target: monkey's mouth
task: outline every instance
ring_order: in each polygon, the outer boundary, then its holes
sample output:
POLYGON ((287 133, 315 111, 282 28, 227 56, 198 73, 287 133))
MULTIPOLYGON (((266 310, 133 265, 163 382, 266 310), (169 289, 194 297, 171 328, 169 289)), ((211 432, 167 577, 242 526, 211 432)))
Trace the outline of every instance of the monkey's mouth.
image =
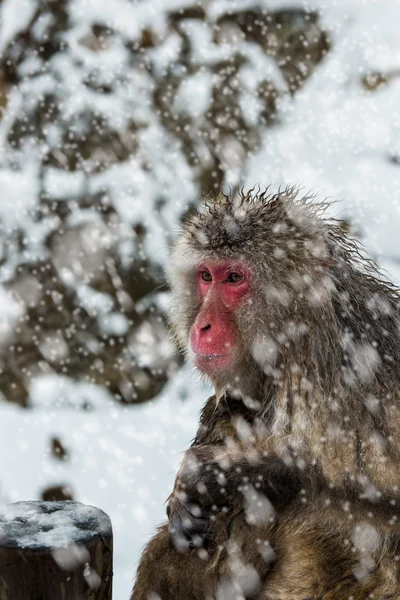
POLYGON ((217 359, 226 358, 230 355, 225 354, 207 355, 197 354, 196 356, 200 359, 204 359, 208 361, 219 360, 217 359))
POLYGON ((223 368, 228 366, 231 362, 231 354, 205 354, 195 353, 195 362, 197 367, 201 370, 205 372, 215 371, 223 368))

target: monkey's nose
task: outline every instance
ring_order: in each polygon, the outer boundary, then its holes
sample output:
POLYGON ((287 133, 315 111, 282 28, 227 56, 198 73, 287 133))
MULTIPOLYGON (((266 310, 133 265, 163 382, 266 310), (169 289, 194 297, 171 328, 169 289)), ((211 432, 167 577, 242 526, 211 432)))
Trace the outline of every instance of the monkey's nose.
POLYGON ((209 323, 205 325, 200 327, 201 332, 206 332, 210 330, 211 328, 211 324, 209 323))

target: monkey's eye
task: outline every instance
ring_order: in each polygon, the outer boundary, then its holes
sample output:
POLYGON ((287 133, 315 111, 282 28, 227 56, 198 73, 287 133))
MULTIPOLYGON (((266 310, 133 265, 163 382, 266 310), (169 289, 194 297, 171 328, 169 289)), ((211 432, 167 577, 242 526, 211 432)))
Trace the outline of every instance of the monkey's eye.
POLYGON ((201 271, 201 276, 202 280, 208 282, 212 281, 212 277, 210 273, 207 271, 201 271))
POLYGON ((226 282, 232 283, 236 283, 242 280, 244 276, 239 273, 233 272, 231 273, 230 273, 226 280, 226 282))

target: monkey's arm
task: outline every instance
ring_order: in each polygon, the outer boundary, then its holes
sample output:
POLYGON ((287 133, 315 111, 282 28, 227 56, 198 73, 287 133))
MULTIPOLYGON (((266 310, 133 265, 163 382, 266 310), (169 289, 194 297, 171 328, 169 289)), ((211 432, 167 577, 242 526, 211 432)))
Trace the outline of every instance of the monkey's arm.
POLYGON ((268 439, 254 423, 254 412, 248 411, 241 401, 227 402, 226 398, 220 405, 216 406, 215 399, 211 398, 203 411, 199 431, 191 448, 186 452, 176 479, 174 490, 169 499, 167 511, 169 517, 171 534, 177 546, 182 548, 200 543, 214 513, 221 509, 240 510, 251 504, 251 496, 263 495, 264 501, 269 503, 272 511, 281 509, 294 499, 305 484, 307 474, 288 457, 284 460, 277 455, 268 439))
POLYGON ((261 502, 266 510, 266 519, 270 519, 273 515, 298 497, 301 489, 305 488, 306 474, 294 465, 288 465, 280 458, 275 455, 263 456, 250 463, 245 451, 242 455, 227 448, 218 449, 214 446, 197 446, 187 452, 177 477, 174 490, 169 499, 167 511, 170 523, 170 532, 177 546, 196 545, 196 537, 201 543, 203 535, 207 531, 210 518, 220 510, 245 510, 249 523, 254 519, 255 502, 261 502))

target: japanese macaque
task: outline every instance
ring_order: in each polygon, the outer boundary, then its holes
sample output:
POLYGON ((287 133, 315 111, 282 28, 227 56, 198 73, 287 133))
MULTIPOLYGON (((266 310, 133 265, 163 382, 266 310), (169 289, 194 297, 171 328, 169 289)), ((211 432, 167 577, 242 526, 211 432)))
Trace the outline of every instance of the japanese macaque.
POLYGON ((299 197, 293 188, 272 196, 250 192, 234 198, 223 195, 203 203, 199 211, 188 218, 173 248, 171 278, 174 299, 171 320, 178 342, 201 373, 209 377, 216 390, 202 411, 199 429, 191 448, 186 452, 167 506, 168 519, 144 550, 131 600, 222 600, 255 598, 261 600, 400 600, 400 315, 400 293, 384 279, 375 264, 364 256, 359 245, 345 234, 338 223, 325 217, 326 204, 299 197))

